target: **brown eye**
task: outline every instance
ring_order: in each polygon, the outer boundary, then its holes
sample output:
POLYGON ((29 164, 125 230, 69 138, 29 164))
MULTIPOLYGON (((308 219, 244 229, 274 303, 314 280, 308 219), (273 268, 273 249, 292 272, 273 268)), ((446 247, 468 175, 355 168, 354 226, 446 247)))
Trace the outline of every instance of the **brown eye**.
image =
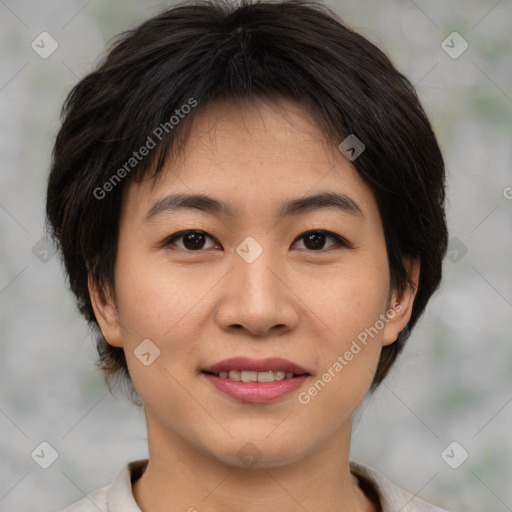
POLYGON ((346 242, 338 236, 331 233, 327 231, 320 230, 312 231, 303 234, 297 239, 305 241, 303 243, 306 249, 314 251, 325 249, 326 240, 330 239, 334 240, 334 244, 331 244, 327 249, 335 247, 344 246, 349 246, 346 242))
POLYGON ((207 239, 214 241, 211 237, 204 232, 200 231, 187 231, 180 233, 176 234, 171 237, 165 242, 164 246, 174 245, 176 241, 181 240, 181 244, 175 244, 180 248, 189 251, 195 251, 215 247, 215 243, 212 247, 205 247, 207 239))
MULTIPOLYGON (((221 247, 214 239, 203 231, 195 230, 188 230, 173 235, 163 242, 162 246, 167 247, 174 246, 185 251, 194 252, 213 248, 217 247, 221 247), (208 247, 208 240, 210 240, 210 244, 208 247)), ((342 238, 330 232, 323 230, 310 231, 299 236, 297 240, 303 240, 304 248, 311 252, 314 251, 328 250, 333 248, 346 247, 351 247, 349 243, 342 238), (332 242, 326 247, 329 238, 332 242)))

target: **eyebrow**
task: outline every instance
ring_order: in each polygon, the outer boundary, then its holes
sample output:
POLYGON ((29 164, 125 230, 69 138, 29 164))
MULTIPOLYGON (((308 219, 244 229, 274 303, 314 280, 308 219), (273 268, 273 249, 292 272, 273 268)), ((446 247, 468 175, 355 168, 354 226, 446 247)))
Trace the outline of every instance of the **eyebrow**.
MULTIPOLYGON (((214 215, 221 215, 232 218, 237 216, 237 211, 225 202, 204 194, 189 194, 180 193, 169 195, 156 201, 150 208, 144 218, 144 222, 148 222, 158 216, 182 209, 188 209, 197 210, 214 215)), ((354 200, 344 194, 329 192, 323 192, 317 194, 289 200, 281 205, 277 212, 278 220, 307 212, 333 208, 350 215, 364 219, 363 211, 354 200)))

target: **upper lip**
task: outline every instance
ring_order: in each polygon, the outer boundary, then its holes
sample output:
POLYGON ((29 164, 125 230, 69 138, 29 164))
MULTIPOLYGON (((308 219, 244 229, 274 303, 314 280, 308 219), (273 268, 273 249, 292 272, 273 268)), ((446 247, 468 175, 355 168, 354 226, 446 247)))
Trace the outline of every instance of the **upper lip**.
POLYGON ((277 371, 279 370, 296 374, 309 374, 308 371, 299 365, 289 360, 281 358, 271 357, 263 359, 253 359, 245 357, 235 357, 220 361, 210 366, 203 368, 202 371, 214 373, 218 373, 222 371, 227 371, 236 370, 261 372, 268 371, 277 371))

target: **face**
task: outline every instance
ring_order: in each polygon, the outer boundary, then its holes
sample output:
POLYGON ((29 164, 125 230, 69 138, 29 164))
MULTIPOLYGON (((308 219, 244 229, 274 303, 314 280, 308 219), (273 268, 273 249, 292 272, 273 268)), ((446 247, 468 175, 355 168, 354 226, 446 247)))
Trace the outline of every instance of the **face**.
MULTIPOLYGON (((158 180, 129 185, 123 202, 115 276, 116 303, 107 295, 104 301, 92 282, 90 288, 97 319, 109 344, 124 348, 132 380, 144 403, 150 434, 192 449, 208 457, 234 466, 245 466, 244 451, 258 453, 260 467, 271 467, 297 461, 325 446, 349 438, 352 416, 369 389, 383 345, 394 342, 409 319, 414 296, 412 290, 397 294, 391 287, 383 228, 374 195, 341 152, 330 147, 304 110, 294 103, 282 101, 280 110, 264 102, 210 105, 198 113, 184 155, 168 165, 158 180), (211 200, 177 201, 176 196, 205 195, 211 200)), ((417 277, 417 265, 409 268, 414 281, 417 277)))

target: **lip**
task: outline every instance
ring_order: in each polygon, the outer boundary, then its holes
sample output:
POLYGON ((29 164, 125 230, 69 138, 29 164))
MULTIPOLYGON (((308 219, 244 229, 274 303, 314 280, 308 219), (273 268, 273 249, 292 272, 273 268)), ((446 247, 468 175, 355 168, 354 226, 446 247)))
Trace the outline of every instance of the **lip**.
POLYGON ((265 403, 275 401, 288 395, 302 386, 305 380, 309 378, 309 375, 302 375, 280 381, 268 382, 250 382, 246 383, 233 381, 227 378, 223 378, 202 372, 201 376, 211 383, 217 390, 225 394, 238 401, 250 403, 265 403))
POLYGON ((261 372, 283 370, 281 371, 290 372, 299 375, 310 373, 299 365, 287 359, 273 357, 258 360, 245 357, 235 357, 233 358, 226 359, 202 369, 203 372, 218 373, 222 371, 240 370, 261 372))
POLYGON ((302 386, 305 381, 312 375, 301 366, 289 360, 275 357, 257 360, 244 357, 236 357, 223 360, 202 370, 201 375, 219 391, 238 401, 249 403, 266 403, 278 400, 288 395, 302 386), (293 378, 270 382, 240 382, 233 381, 228 378, 223 378, 212 374, 230 370, 253 371, 260 372, 280 370, 297 374, 293 378))

